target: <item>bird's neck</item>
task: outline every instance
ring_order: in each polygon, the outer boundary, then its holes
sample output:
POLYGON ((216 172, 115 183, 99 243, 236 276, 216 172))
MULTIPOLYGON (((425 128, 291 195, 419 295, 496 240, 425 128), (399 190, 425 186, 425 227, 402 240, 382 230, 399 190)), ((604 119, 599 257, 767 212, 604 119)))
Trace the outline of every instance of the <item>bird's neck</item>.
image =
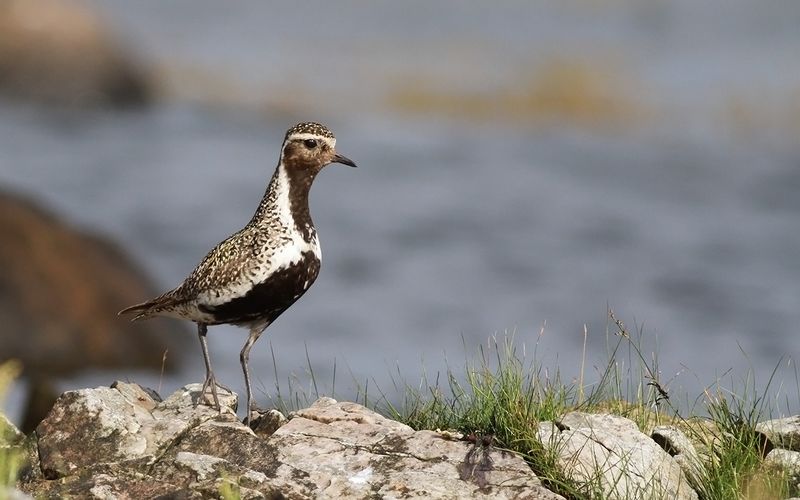
POLYGON ((262 200, 252 219, 251 223, 272 225, 276 223, 289 230, 298 230, 308 242, 315 232, 309 209, 309 194, 311 185, 315 177, 314 173, 288 168, 281 162, 273 175, 262 200))

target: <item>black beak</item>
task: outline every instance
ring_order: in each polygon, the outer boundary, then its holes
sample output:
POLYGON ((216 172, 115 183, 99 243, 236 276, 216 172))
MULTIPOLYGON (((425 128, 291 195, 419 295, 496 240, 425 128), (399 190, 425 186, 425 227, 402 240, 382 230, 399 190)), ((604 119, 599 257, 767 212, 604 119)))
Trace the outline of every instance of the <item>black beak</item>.
POLYGON ((357 166, 353 161, 348 158, 344 156, 336 153, 331 162, 332 163, 338 163, 346 165, 353 167, 357 167, 357 166))

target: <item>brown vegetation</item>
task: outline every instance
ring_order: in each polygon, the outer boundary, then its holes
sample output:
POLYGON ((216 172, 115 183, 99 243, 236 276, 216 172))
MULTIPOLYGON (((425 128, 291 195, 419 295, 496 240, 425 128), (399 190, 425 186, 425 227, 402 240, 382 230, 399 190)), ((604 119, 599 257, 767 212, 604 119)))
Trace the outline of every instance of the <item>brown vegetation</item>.
POLYGON ((465 118, 475 120, 506 120, 535 123, 548 122, 565 122, 583 126, 621 125, 641 117, 643 112, 641 103, 635 102, 628 90, 630 83, 621 80, 618 73, 607 68, 578 61, 553 59, 530 74, 519 75, 518 84, 487 92, 459 92, 418 78, 405 81, 395 86, 388 96, 388 102, 393 108, 406 112, 444 115, 455 118, 465 118))

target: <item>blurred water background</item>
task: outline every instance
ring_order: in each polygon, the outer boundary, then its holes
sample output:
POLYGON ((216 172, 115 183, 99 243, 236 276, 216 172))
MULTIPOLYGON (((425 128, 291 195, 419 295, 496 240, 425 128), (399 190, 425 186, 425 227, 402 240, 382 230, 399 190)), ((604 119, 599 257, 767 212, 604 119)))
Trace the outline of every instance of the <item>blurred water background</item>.
MULTIPOLYGON (((177 285, 212 246, 248 221, 276 164, 284 129, 302 119, 326 122, 337 134, 339 151, 358 162, 360 169, 330 167, 315 183, 311 207, 324 249, 322 272, 314 288, 268 330, 250 354, 260 404, 276 393, 271 348, 282 392, 294 376, 296 386, 310 388, 309 365, 321 392, 330 393, 335 364, 337 398, 353 398, 360 389, 397 397, 392 381, 398 371, 412 384, 452 367, 458 373, 494 333, 515 332, 517 343, 569 380, 579 374, 585 324, 588 332, 588 380, 605 364, 609 305, 630 327, 643 326, 645 351, 657 350, 662 379, 674 394, 694 397, 721 376, 743 378, 752 369, 761 387, 779 363, 778 398, 796 413, 799 395, 792 360, 798 358, 800 310, 800 2, 579 0, 552 2, 257 2, 91 0, 81 3, 97 11, 154 74, 160 91, 155 105, 141 110, 66 110, 0 100, 0 184, 31 195, 76 224, 102 232, 122 243, 164 289, 177 285)), ((199 348, 192 341, 185 370, 175 375, 94 371, 62 381, 64 389, 131 379, 170 391, 204 376, 199 348)), ((243 388, 238 356, 247 332, 231 327, 214 327, 209 338, 218 379, 240 392, 243 388)), ((21 396, 11 396, 12 413, 21 396)))

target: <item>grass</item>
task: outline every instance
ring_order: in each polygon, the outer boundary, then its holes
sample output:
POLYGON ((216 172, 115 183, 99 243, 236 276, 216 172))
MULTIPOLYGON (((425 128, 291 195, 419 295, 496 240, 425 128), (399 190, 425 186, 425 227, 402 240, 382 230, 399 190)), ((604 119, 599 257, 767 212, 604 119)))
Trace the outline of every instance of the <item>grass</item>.
POLYGON ((761 466, 765 451, 765 444, 762 435, 754 430, 761 414, 757 401, 745 401, 719 396, 711 399, 708 404, 708 411, 719 432, 706 437, 703 443, 708 451, 706 455, 706 472, 697 488, 704 498, 788 498, 792 485, 788 477, 780 471, 761 466))
POLYGON ((672 425, 682 430, 699 451, 703 466, 689 478, 702 500, 785 498, 799 493, 786 473, 764 466, 765 444, 763 436, 756 431, 756 424, 771 417, 775 409, 766 395, 773 382, 775 371, 760 395, 751 375, 745 380, 739 394, 723 388, 719 380, 691 404, 684 416, 660 376, 657 357, 643 355, 641 328, 633 336, 613 312, 609 310, 609 360, 597 381, 586 385, 585 362, 576 381, 566 382, 558 372, 550 374, 535 358, 529 359, 512 336, 494 340, 489 347, 481 349, 477 362, 466 364, 463 378, 450 369, 444 377, 430 381, 425 378, 415 387, 404 384, 404 400, 396 405, 383 401, 377 406, 383 413, 416 429, 445 429, 459 432, 471 439, 491 442, 495 447, 519 453, 550 489, 572 499, 600 498, 600 477, 579 483, 570 479, 560 467, 555 452, 546 450, 540 442, 538 423, 552 421, 571 411, 617 414, 633 420, 642 432, 648 434, 656 425, 672 425))
POLYGON ((699 450, 703 465, 689 478, 702 500, 786 498, 799 493, 787 474, 764 466, 765 440, 754 428, 758 422, 772 417, 774 401, 766 397, 775 375, 775 370, 762 394, 758 394, 751 376, 745 381, 739 394, 723 388, 719 380, 691 404, 687 415, 683 415, 660 377, 657 358, 645 356, 642 350, 642 329, 632 335, 621 321, 609 310, 609 359, 597 382, 587 385, 583 362, 580 376, 573 382, 564 381, 558 373, 550 374, 536 361, 536 353, 530 361, 512 337, 494 338, 489 349, 481 349, 478 361, 465 365, 465 377, 458 378, 451 369, 443 379, 424 380, 416 387, 405 386, 403 402, 395 405, 383 401, 379 408, 384 413, 417 429, 448 429, 485 442, 487 435, 495 447, 513 451, 521 455, 548 487, 570 499, 602 498, 600 476, 579 483, 569 478, 561 468, 554 452, 544 448, 539 439, 538 423, 551 421, 571 411, 617 414, 632 419, 643 433, 648 433, 657 425, 674 425, 683 431, 699 450))
MULTIPOLYGON (((476 361, 467 362, 462 370, 449 369, 431 378, 424 374, 419 384, 409 385, 399 373, 394 383, 401 400, 393 403, 378 390, 377 401, 369 397, 367 387, 358 385, 357 401, 415 429, 442 430, 461 435, 477 446, 486 445, 520 454, 548 488, 570 499, 603 499, 600 475, 577 482, 562 470, 556 451, 541 445, 539 423, 553 421, 571 411, 615 414, 631 419, 644 434, 649 434, 655 426, 670 425, 679 428, 697 448, 702 464, 688 478, 702 500, 762 500, 800 495, 797 484, 785 473, 765 465, 765 439, 756 429, 756 424, 776 416, 780 399, 769 397, 778 367, 759 393, 751 370, 743 381, 727 374, 715 381, 693 400, 686 397, 683 410, 669 388, 671 380, 662 380, 657 356, 643 349, 645 342, 643 327, 636 327, 633 332, 609 309, 606 333, 608 360, 594 375, 586 373, 585 351, 579 375, 573 380, 565 380, 558 371, 550 372, 537 358, 538 339, 532 355, 513 336, 493 337, 487 347, 481 347, 476 361)), ((277 395, 271 401, 283 412, 305 407, 322 395, 309 359, 308 375, 311 381, 304 387, 297 379, 289 380, 288 393, 276 385, 277 395)), ((335 397, 336 367, 334 363, 332 393, 335 397)), ((795 388, 800 381, 795 369, 795 388)))
POLYGON ((537 423, 556 419, 576 396, 575 388, 563 383, 557 375, 550 379, 542 368, 526 366, 523 355, 517 352, 512 339, 500 345, 495 341, 490 351, 481 349, 480 362, 466 366, 466 382, 460 382, 452 372, 448 373, 443 388, 438 381, 429 385, 425 380, 419 388, 406 387, 404 402, 398 407, 389 403, 381 410, 392 418, 403 422, 416 429, 445 429, 458 431, 474 440, 489 441, 496 447, 521 453, 540 478, 553 490, 574 497, 581 489, 566 478, 556 465, 556 455, 545 450, 539 439, 537 423))
MULTIPOLYGON (((0 499, 5 495, 4 491, 6 487, 14 487, 23 461, 23 453, 20 448, 16 433, 10 429, 6 427, 4 420, 0 417, 0 499)), ((4 401, 5 395, 14 379, 18 376, 21 370, 20 364, 15 361, 8 361, 0 364, 0 405, 4 401)))
MULTIPOLYGON (((493 337, 488 345, 480 349, 476 360, 467 362, 461 371, 448 368, 447 373, 431 378, 426 375, 413 387, 399 377, 394 382, 401 395, 400 401, 392 402, 379 391, 377 401, 370 397, 368 385, 359 386, 356 400, 416 429, 443 430, 472 442, 475 450, 496 449, 513 451, 521 456, 548 488, 570 499, 603 499, 601 475, 578 481, 563 470, 556 450, 542 444, 540 423, 553 422, 569 412, 610 413, 630 418, 646 435, 657 425, 671 425, 680 428, 697 449, 702 464, 688 478, 702 500, 762 500, 800 495, 797 483, 788 474, 765 465, 767 446, 763 435, 756 431, 757 423, 774 417, 781 401, 769 389, 774 385, 778 368, 773 371, 765 387, 759 389, 751 372, 742 380, 716 380, 682 410, 670 388, 670 380, 662 380, 657 357, 644 349, 644 331, 638 327, 632 331, 609 309, 606 334, 608 359, 601 369, 591 374, 586 372, 585 352, 588 332, 584 331, 584 353, 579 375, 571 380, 564 379, 559 371, 551 372, 538 359, 538 340, 532 353, 512 336, 493 337)), ((279 387, 271 402, 283 412, 305 407, 322 395, 307 352, 309 382, 305 387, 290 378, 288 393, 279 387)), ((0 487, 14 484, 23 457, 14 446, 0 446, 0 487)), ((0 364, 0 399, 18 371, 17 364, 0 364)), ((222 498, 237 498, 240 493, 236 484, 229 481, 219 485, 222 498)), ((334 362, 331 393, 335 395, 337 367, 334 362)), ((795 388, 800 380, 795 368, 795 388)))

